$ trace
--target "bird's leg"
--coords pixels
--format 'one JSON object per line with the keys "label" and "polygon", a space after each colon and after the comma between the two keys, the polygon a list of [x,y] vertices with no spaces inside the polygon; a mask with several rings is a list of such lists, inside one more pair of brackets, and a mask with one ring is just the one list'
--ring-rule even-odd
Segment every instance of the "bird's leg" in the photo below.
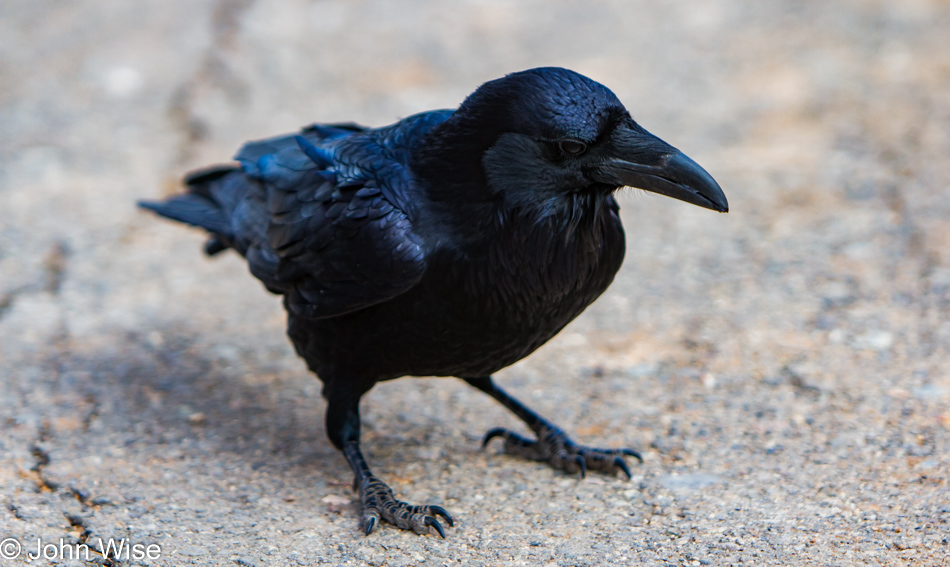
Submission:
{"label": "bird's leg", "polygon": [[483,446],[496,436],[505,439],[504,452],[534,460],[547,462],[555,468],[584,476],[588,469],[610,474],[621,471],[630,479],[631,474],[623,456],[630,456],[642,461],[641,455],[630,449],[601,449],[588,447],[576,444],[559,428],[495,385],[491,377],[465,378],[465,381],[496,399],[528,425],[536,434],[537,440],[528,439],[510,430],[496,427],[485,434]]}
{"label": "bird's leg", "polygon": [[372,473],[359,448],[360,423],[358,407],[359,397],[346,396],[350,399],[339,400],[329,397],[327,416],[327,432],[332,442],[342,451],[354,474],[354,489],[359,491],[362,508],[362,526],[366,535],[370,534],[382,519],[402,529],[410,529],[419,534],[428,533],[430,526],[444,538],[444,530],[437,517],[441,515],[451,528],[455,522],[444,508],[434,505],[415,506],[396,499],[390,487]]}

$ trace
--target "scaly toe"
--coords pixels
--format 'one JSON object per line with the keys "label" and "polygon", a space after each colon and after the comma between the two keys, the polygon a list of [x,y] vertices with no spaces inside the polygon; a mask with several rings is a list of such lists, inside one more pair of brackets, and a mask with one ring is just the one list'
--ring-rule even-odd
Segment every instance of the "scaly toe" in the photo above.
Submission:
{"label": "scaly toe", "polygon": [[642,455],[631,449],[601,449],[577,445],[561,430],[553,426],[545,426],[537,429],[538,440],[528,439],[506,428],[495,428],[488,431],[483,439],[483,449],[495,436],[505,439],[504,449],[505,453],[539,461],[547,462],[554,468],[570,473],[577,473],[583,479],[589,470],[610,474],[622,473],[629,479],[633,477],[624,457],[633,457],[643,463]]}
{"label": "scaly toe", "polygon": [[415,506],[396,499],[391,489],[379,479],[371,476],[363,479],[359,486],[361,501],[363,505],[363,529],[366,536],[372,533],[379,524],[383,520],[401,529],[411,530],[418,534],[425,534],[433,530],[444,539],[446,531],[436,517],[442,517],[450,527],[454,526],[454,520],[444,508],[435,505]]}

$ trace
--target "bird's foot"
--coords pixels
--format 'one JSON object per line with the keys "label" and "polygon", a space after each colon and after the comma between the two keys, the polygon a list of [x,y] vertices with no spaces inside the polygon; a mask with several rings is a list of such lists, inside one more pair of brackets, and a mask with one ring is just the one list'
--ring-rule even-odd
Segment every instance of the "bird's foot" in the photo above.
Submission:
{"label": "bird's foot", "polygon": [[486,433],[483,442],[483,448],[495,437],[502,437],[505,441],[503,450],[507,453],[538,461],[548,462],[552,467],[571,473],[579,473],[582,478],[589,469],[611,475],[621,470],[629,480],[632,474],[624,458],[627,455],[643,462],[641,455],[632,449],[599,449],[576,444],[559,428],[545,423],[534,428],[539,440],[528,439],[512,431],[502,428],[495,428]]}
{"label": "bird's foot", "polygon": [[396,499],[390,487],[373,475],[367,475],[358,485],[363,511],[362,526],[367,536],[372,532],[382,519],[402,529],[410,529],[419,534],[428,533],[431,526],[441,537],[445,537],[444,530],[437,517],[441,515],[451,528],[454,524],[453,519],[444,508],[434,505],[415,506]]}

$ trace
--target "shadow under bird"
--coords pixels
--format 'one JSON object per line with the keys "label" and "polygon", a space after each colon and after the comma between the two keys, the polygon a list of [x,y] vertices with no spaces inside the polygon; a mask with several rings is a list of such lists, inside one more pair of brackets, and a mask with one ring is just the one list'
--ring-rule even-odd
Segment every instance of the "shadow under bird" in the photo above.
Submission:
{"label": "shadow under bird", "polygon": [[314,124],[295,134],[247,143],[236,156],[237,164],[196,171],[186,177],[187,192],[162,202],[140,202],[141,206],[169,218],[206,229],[211,235],[204,249],[210,255],[231,248],[246,257],[250,270],[272,293],[281,294],[288,314],[288,333],[298,353],[322,382],[327,403],[326,433],[351,466],[362,505],[362,527],[367,535],[382,521],[422,534],[432,530],[445,537],[441,521],[453,526],[451,515],[441,506],[408,504],[397,499],[388,485],[371,471],[360,449],[360,398],[378,382],[406,376],[455,376],[490,395],[523,420],[536,436],[533,440],[501,427],[487,432],[483,442],[502,437],[505,451],[569,472],[630,473],[624,457],[641,458],[634,450],[589,448],[573,442],[565,432],[502,390],[490,375],[532,353],[574,319],[608,287],[622,263],[626,241],[613,192],[627,185],[726,213],[727,200],[715,180],[694,161],[641,127],[609,89],[586,77],[562,68],[538,68],[512,74],[482,85],[455,110],[426,111],[377,130],[350,124]]}

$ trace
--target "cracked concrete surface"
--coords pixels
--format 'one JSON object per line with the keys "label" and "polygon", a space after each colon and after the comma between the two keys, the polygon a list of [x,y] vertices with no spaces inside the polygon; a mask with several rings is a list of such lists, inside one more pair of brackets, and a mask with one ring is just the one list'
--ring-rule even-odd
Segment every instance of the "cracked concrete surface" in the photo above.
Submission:
{"label": "cracked concrete surface", "polygon": [[[452,6],[409,0],[55,2],[44,0],[0,5],[0,365],[0,539],[78,543],[117,537],[162,546],[158,560],[93,559],[104,565],[946,565],[950,558],[950,112],[950,5],[943,1],[743,2],[461,2]],[[187,169],[228,159],[244,140],[290,131],[310,122],[350,120],[379,126],[418,111],[457,105],[477,84],[511,71],[550,64],[576,69],[610,86],[647,128],[683,149],[717,177],[731,200],[728,216],[628,190],[621,201],[628,237],[628,259],[611,290],[548,346],[498,375],[501,383],[586,443],[640,448],[646,457],[630,482],[594,474],[584,481],[479,448],[480,435],[491,426],[516,424],[500,406],[456,380],[406,379],[380,385],[365,398],[365,451],[375,469],[406,500],[442,504],[459,520],[444,540],[386,528],[362,537],[346,464],[324,437],[319,386],[283,338],[283,311],[234,257],[203,258],[200,233],[137,212],[134,200],[174,192]],[[0,564],[31,564],[23,555]]]}

